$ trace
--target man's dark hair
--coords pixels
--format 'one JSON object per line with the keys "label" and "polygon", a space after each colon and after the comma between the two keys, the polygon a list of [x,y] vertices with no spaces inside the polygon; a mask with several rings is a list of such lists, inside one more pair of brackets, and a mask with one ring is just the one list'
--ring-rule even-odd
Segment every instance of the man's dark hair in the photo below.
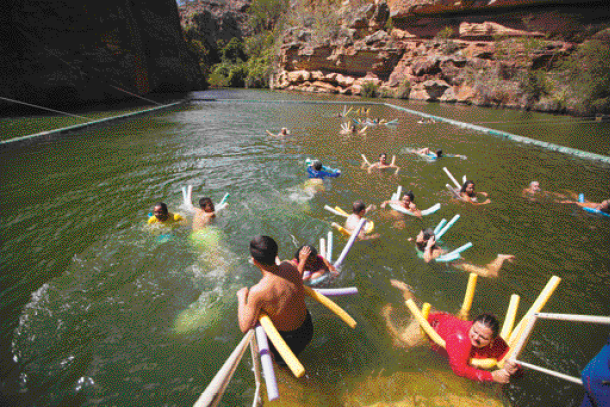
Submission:
{"label": "man's dark hair", "polygon": [[251,240],[250,245],[250,253],[252,257],[258,262],[264,265],[274,265],[278,252],[278,246],[274,239],[268,236],[258,235]]}
{"label": "man's dark hair", "polygon": [[359,214],[361,211],[366,209],[366,206],[362,200],[358,200],[353,203],[353,207],[352,209],[354,214]]}
{"label": "man's dark hair", "polygon": [[318,160],[315,160],[312,165],[313,169],[317,171],[323,170],[322,169],[322,162]]}
{"label": "man's dark hair", "polygon": [[412,190],[408,190],[410,191],[407,191],[404,195],[408,196],[411,202],[414,202],[415,201],[414,192],[413,194]]}
{"label": "man's dark hair", "polygon": [[199,200],[199,205],[201,209],[204,209],[209,206],[209,208],[210,206],[213,212],[215,208],[214,207],[213,201],[208,197],[204,197]]}
{"label": "man's dark hair", "polygon": [[427,228],[423,230],[423,238],[426,242],[433,236],[435,236],[434,230],[431,228]]}
{"label": "man's dark hair", "polygon": [[443,153],[441,149],[437,150],[436,153],[437,157],[442,157]]}
{"label": "man's dark hair", "polygon": [[468,185],[474,185],[474,182],[469,180],[467,180],[463,185],[461,189],[460,188],[460,192],[465,192]]}
{"label": "man's dark hair", "polygon": [[492,338],[496,338],[498,334],[499,330],[499,322],[495,316],[491,314],[484,313],[478,316],[474,319],[473,323],[478,322],[492,330]]}
{"label": "man's dark hair", "polygon": [[160,207],[163,213],[164,214],[168,214],[168,209],[166,204],[162,202],[157,202],[154,207]]}

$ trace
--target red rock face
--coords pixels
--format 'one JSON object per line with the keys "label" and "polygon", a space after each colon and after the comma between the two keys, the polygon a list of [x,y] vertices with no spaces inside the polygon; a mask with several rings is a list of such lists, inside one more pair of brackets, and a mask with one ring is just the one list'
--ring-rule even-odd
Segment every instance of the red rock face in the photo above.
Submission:
{"label": "red rock face", "polygon": [[0,92],[7,97],[45,106],[64,104],[71,105],[127,97],[119,88],[137,94],[144,95],[154,92],[175,92],[196,89],[203,85],[197,64],[186,51],[175,0],[162,0],[147,2],[124,0],[107,0],[99,2],[85,2],[73,0],[16,0],[2,13],[9,19],[2,27],[3,49],[0,58],[4,78],[0,83]]}
{"label": "red rock face", "polygon": [[[367,7],[342,13],[349,16],[343,21],[334,40],[313,40],[315,33],[303,29],[288,33],[280,55],[280,71],[273,82],[274,87],[306,91],[357,94],[365,82],[373,82],[386,92],[403,95],[406,83],[410,88],[409,98],[434,101],[469,103],[481,105],[498,105],[516,108],[529,108],[530,101],[525,99],[517,78],[527,75],[528,70],[551,66],[576,48],[574,42],[546,39],[551,37],[570,39],[573,31],[589,26],[595,20],[600,27],[610,21],[610,11],[603,2],[565,1],[562,6],[542,0],[390,0],[386,3],[378,1]],[[388,15],[392,17],[392,28],[389,33],[384,30],[387,21],[377,17],[374,23],[367,23],[373,16]],[[308,79],[314,71],[320,73],[315,82]],[[331,73],[341,73],[341,82],[336,79]],[[390,13],[382,12],[389,5]]]}

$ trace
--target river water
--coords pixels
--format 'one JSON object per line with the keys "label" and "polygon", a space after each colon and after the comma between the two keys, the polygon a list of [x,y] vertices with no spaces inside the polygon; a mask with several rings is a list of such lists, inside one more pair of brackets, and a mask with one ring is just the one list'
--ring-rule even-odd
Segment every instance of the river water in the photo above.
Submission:
{"label": "river water", "polygon": [[[490,311],[503,319],[511,293],[520,294],[519,319],[553,274],[563,279],[543,311],[595,315],[609,315],[610,221],[549,199],[527,200],[520,192],[534,178],[547,191],[583,193],[596,203],[610,196],[610,171],[607,165],[496,138],[446,124],[418,124],[420,117],[372,104],[370,116],[399,120],[397,127],[370,127],[365,136],[339,136],[341,104],[304,104],[304,95],[249,91],[216,91],[193,94],[218,101],[198,101],[179,109],[24,147],[11,147],[0,150],[1,294],[1,324],[2,399],[10,405],[53,406],[191,406],[242,337],[236,322],[236,290],[255,283],[261,274],[248,263],[248,242],[254,234],[270,234],[279,242],[281,258],[291,258],[298,244],[315,243],[329,231],[331,222],[341,220],[323,209],[326,204],[348,209],[356,198],[378,205],[400,186],[414,191],[420,209],[441,203],[440,211],[423,219],[395,219],[387,209],[377,209],[370,216],[382,238],[355,244],[332,287],[357,286],[360,295],[334,298],[359,323],[354,331],[320,305],[309,302],[316,330],[313,341],[300,357],[308,372],[300,381],[277,369],[282,405],[352,406],[387,405],[407,406],[500,405],[522,406],[579,405],[583,392],[579,386],[531,371],[506,386],[479,385],[453,375],[446,361],[426,347],[406,350],[394,343],[380,314],[385,304],[392,304],[395,324],[405,323],[409,313],[389,279],[400,279],[413,287],[416,296],[443,310],[455,312],[460,308],[468,276],[450,267],[424,264],[407,238],[459,212],[461,218],[443,239],[449,249],[471,241],[474,246],[462,255],[468,261],[482,266],[500,253],[515,254],[515,262],[505,264],[497,279],[479,278],[471,314]],[[406,107],[606,155],[609,151],[610,125],[583,123],[578,119],[524,112],[392,101]],[[608,326],[540,321],[521,359],[575,376],[608,340]],[[189,227],[177,228],[167,240],[143,226],[156,201],[165,201],[172,211],[181,212],[181,187],[194,185],[194,200],[205,195],[217,201],[229,191],[229,208],[217,221],[221,242],[213,247],[192,243]],[[491,197],[492,204],[476,207],[451,200],[443,165],[460,179],[464,173]],[[248,356],[236,373],[221,404],[228,406],[251,404],[255,385]],[[310,156],[343,171],[341,178],[325,182],[325,190],[313,196],[304,191],[305,159]],[[383,152],[396,156],[401,172],[368,174],[360,168],[360,153],[373,159]],[[426,162],[406,153],[406,148],[425,146],[468,157]],[[284,141],[265,135],[286,126],[293,134]],[[335,259],[347,240],[335,232]],[[308,100],[341,101],[331,96],[307,96]]]}

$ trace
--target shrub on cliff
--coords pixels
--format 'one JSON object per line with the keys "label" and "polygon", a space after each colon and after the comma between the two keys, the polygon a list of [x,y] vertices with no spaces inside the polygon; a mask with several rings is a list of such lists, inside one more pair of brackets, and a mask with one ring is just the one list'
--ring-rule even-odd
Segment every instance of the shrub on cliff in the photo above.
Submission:
{"label": "shrub on cliff", "polygon": [[379,94],[378,90],[379,86],[373,82],[368,81],[370,82],[365,82],[361,87],[360,95],[367,98],[374,98],[378,96]]}
{"label": "shrub on cliff", "polygon": [[411,89],[411,85],[409,80],[408,79],[404,79],[400,84],[396,90],[394,94],[394,97],[400,99],[409,99]]}
{"label": "shrub on cliff", "polygon": [[564,67],[567,73],[571,89],[574,94],[581,101],[574,106],[568,106],[574,109],[579,113],[586,114],[600,112],[610,112],[610,30],[607,35],[600,34],[595,38],[580,45],[575,53],[570,56],[565,62]]}

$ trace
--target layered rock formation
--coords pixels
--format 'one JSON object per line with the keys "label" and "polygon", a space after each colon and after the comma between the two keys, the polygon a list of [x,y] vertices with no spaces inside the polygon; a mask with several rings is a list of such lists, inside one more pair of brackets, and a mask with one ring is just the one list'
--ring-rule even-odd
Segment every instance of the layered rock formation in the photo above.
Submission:
{"label": "layered rock formation", "polygon": [[610,22],[610,9],[603,7],[603,1],[487,0],[391,0],[387,3],[382,1],[351,9],[348,1],[343,3],[343,8],[338,14],[337,29],[322,39],[311,26],[293,27],[287,31],[281,48],[278,71],[274,77],[273,86],[280,89],[348,94],[359,94],[364,83],[373,82],[381,94],[431,101],[458,102],[546,110],[554,110],[552,103],[534,100],[523,89],[523,82],[529,73],[541,67],[550,67],[574,50],[578,33],[602,28]]}
{"label": "layered rock formation", "polygon": [[48,107],[62,105],[72,106],[97,101],[129,97],[129,93],[143,95],[158,92],[179,92],[202,88],[203,80],[195,60],[188,54],[181,30],[177,7],[174,0],[160,0],[152,2],[138,2],[130,0],[108,0],[101,2],[85,2],[73,0],[14,0],[3,11],[1,52],[2,80],[0,84],[0,94],[5,97]]}

